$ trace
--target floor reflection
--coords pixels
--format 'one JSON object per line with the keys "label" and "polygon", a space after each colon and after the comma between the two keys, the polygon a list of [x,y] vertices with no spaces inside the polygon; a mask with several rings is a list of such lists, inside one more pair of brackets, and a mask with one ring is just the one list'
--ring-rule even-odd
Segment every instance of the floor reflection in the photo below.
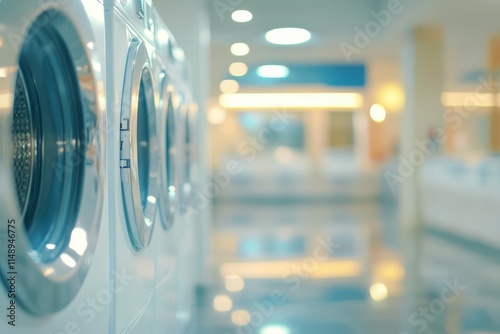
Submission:
{"label": "floor reflection", "polygon": [[212,264],[213,287],[200,294],[196,333],[230,334],[234,333],[281,334],[313,333],[317,334],[402,333],[469,333],[482,334],[500,333],[500,255],[496,251],[465,242],[435,231],[423,231],[420,236],[399,237],[394,204],[367,200],[348,203],[250,203],[220,202],[215,206]]}

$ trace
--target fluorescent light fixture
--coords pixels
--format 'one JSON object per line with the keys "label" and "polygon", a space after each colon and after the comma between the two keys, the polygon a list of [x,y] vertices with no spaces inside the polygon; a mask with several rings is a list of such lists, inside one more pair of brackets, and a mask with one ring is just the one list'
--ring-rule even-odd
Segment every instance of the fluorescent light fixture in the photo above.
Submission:
{"label": "fluorescent light fixture", "polygon": [[262,327],[260,330],[260,334],[290,334],[290,330],[288,327],[281,325],[269,325]]}
{"label": "fluorescent light fixture", "polygon": [[239,23],[243,23],[248,22],[252,20],[253,16],[251,12],[246,10],[237,10],[233,12],[231,16],[234,21]]}
{"label": "fluorescent light fixture", "polygon": [[[237,274],[243,278],[260,279],[267,279],[282,278],[283,273],[295,267],[299,267],[303,264],[299,261],[271,261],[267,262],[251,262],[229,263],[222,264],[220,268],[220,272],[222,276],[232,275]],[[319,262],[317,269],[310,273],[310,279],[323,279],[345,277],[358,277],[363,272],[363,266],[359,261],[353,260],[340,260],[336,261]]]}
{"label": "fluorescent light fixture", "polygon": [[498,95],[495,100],[495,94],[482,93],[468,92],[446,92],[441,94],[441,99],[442,105],[446,107],[466,107],[471,108],[478,107],[476,108],[493,107],[500,104],[500,100]]}
{"label": "fluorescent light fixture", "polygon": [[248,54],[250,50],[248,45],[244,43],[234,43],[231,47],[231,53],[236,56],[244,56]]}
{"label": "fluorescent light fixture", "polygon": [[259,109],[282,108],[292,108],[346,109],[358,109],[362,107],[364,102],[362,94],[356,93],[241,93],[239,94],[222,94],[219,98],[219,103],[223,108],[230,109]]}
{"label": "fluorescent light fixture", "polygon": [[234,76],[239,77],[246,75],[248,71],[248,68],[246,64],[242,62],[235,62],[231,64],[229,68],[229,73]]}
{"label": "fluorescent light fixture", "polygon": [[265,36],[266,40],[270,43],[280,45],[292,45],[301,44],[309,41],[311,37],[311,33],[307,30],[300,28],[277,28],[279,29],[274,29],[267,32]]}
{"label": "fluorescent light fixture", "polygon": [[370,109],[370,116],[374,122],[381,123],[386,119],[386,114],[387,114],[385,109],[382,105],[378,104],[374,104]]}
{"label": "fluorescent light fixture", "polygon": [[288,67],[281,65],[264,65],[257,68],[257,72],[258,76],[265,78],[284,78],[288,76],[290,71],[289,71]]}
{"label": "fluorescent light fixture", "polygon": [[219,86],[219,87],[222,93],[224,93],[228,94],[235,93],[239,90],[239,84],[236,80],[232,80],[231,79],[227,80],[222,80]]}
{"label": "fluorescent light fixture", "polygon": [[221,312],[226,312],[231,310],[233,306],[233,302],[232,302],[231,298],[225,295],[217,295],[213,300],[213,306],[216,311]]}

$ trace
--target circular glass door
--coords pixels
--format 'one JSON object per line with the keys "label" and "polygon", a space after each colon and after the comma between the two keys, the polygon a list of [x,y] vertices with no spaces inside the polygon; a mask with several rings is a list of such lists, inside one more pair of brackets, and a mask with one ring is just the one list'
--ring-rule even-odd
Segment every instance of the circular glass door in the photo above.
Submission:
{"label": "circular glass door", "polygon": [[156,127],[156,118],[153,82],[146,47],[138,39],[132,39],[130,43],[127,58],[122,96],[120,130],[121,135],[120,154],[120,161],[123,203],[126,222],[132,246],[136,252],[140,252],[149,246],[151,239],[157,204],[158,161]]}
{"label": "circular glass door", "polygon": [[162,202],[160,206],[162,219],[164,228],[169,228],[172,224],[175,217],[177,201],[176,170],[175,166],[176,160],[176,151],[175,114],[173,102],[173,87],[168,85],[165,80],[162,90],[164,93],[164,97],[162,100],[163,106],[161,114],[161,120],[162,142],[163,146],[161,149],[162,154],[161,164],[162,168],[161,172],[162,178],[161,188]]}
{"label": "circular glass door", "polygon": [[79,290],[90,265],[98,235],[102,203],[102,174],[101,162],[103,150],[99,135],[103,117],[98,101],[97,74],[91,64],[99,64],[97,56],[80,39],[81,34],[65,15],[54,10],[42,13],[33,23],[20,47],[17,63],[17,71],[7,78],[13,82],[13,99],[12,110],[1,115],[0,122],[5,122],[4,114],[9,116],[10,132],[0,134],[2,144],[10,140],[11,154],[2,151],[0,158],[0,175],[13,180],[14,190],[4,189],[13,200],[2,204],[2,218],[9,211],[7,234],[8,241],[16,251],[15,262],[1,261],[2,275],[9,277],[13,271],[17,272],[17,300],[31,313],[42,315],[56,312],[69,304]]}

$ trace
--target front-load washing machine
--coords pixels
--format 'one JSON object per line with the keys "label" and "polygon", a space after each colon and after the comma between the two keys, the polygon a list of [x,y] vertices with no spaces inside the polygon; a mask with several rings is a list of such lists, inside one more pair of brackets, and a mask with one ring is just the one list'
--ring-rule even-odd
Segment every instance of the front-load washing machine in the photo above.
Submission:
{"label": "front-load washing machine", "polygon": [[156,285],[155,289],[156,311],[156,325],[158,329],[171,328],[173,333],[182,333],[191,320],[194,297],[194,249],[196,249],[193,237],[196,224],[183,219],[182,214],[189,202],[192,174],[195,170],[192,165],[194,150],[190,147],[193,143],[192,128],[194,105],[191,98],[188,68],[184,53],[158,13],[154,10],[155,41],[156,51],[154,71],[157,81],[158,103],[158,131],[160,146],[161,175],[158,220],[162,222],[161,228],[158,226],[154,236],[157,240]]}
{"label": "front-load washing machine", "polygon": [[2,0],[0,4],[0,185],[0,274],[2,283],[0,289],[1,333],[26,333],[87,332],[108,330],[110,291],[109,287],[107,185],[105,181],[106,165],[105,161],[106,147],[104,116],[105,93],[104,88],[104,7],[99,1],[28,1]]}
{"label": "front-load washing machine", "polygon": [[154,73],[157,80],[158,112],[158,131],[160,146],[160,169],[159,208],[156,220],[161,222],[157,228],[155,234],[157,250],[156,257],[156,283],[155,287],[156,321],[156,332],[161,332],[168,328],[173,333],[177,333],[178,323],[177,313],[179,297],[178,267],[178,245],[183,242],[179,237],[183,227],[179,224],[180,219],[180,211],[178,207],[178,190],[180,182],[177,172],[180,166],[179,159],[179,138],[178,134],[180,111],[180,97],[177,83],[182,79],[175,65],[173,49],[179,50],[174,38],[158,13],[154,10],[155,41],[156,51]]}
{"label": "front-load washing machine", "polygon": [[[159,164],[156,113],[155,78],[153,73],[154,45],[154,28],[152,16],[152,6],[150,1],[130,1],[105,1],[105,12],[107,47],[107,73],[109,80],[107,85],[108,133],[107,139],[113,149],[109,156],[110,204],[111,268],[119,272],[124,271],[133,279],[118,293],[114,294],[112,333],[151,333],[154,329],[154,304],[153,295],[155,283],[155,265],[156,249],[153,234],[158,198]],[[119,281],[115,279],[113,285],[119,285]]]}

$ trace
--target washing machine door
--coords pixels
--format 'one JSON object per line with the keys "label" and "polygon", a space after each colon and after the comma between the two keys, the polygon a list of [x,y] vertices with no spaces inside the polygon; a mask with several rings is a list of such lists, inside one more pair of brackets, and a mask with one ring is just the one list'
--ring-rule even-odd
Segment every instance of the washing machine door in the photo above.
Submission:
{"label": "washing machine door", "polygon": [[40,315],[50,314],[63,308],[73,300],[82,285],[91,262],[98,234],[102,206],[103,146],[100,140],[103,120],[98,97],[102,92],[99,75],[100,65],[97,54],[89,46],[95,46],[93,39],[83,41],[79,36],[88,36],[92,30],[89,22],[83,17],[77,25],[66,15],[54,9],[40,14],[27,31],[19,27],[24,21],[15,16],[19,8],[28,6],[5,9],[12,17],[0,16],[5,25],[2,37],[25,33],[18,46],[12,42],[0,49],[0,69],[5,73],[0,80],[0,226],[1,281],[6,285],[11,302],[22,304],[27,311]]}
{"label": "washing machine door", "polygon": [[121,113],[120,128],[121,136],[120,159],[122,194],[126,222],[132,246],[136,252],[140,252],[149,246],[153,230],[157,204],[158,175],[159,169],[156,124],[156,115],[153,78],[147,51],[145,46],[140,40],[133,38],[130,42],[126,62],[125,72],[121,103]]}
{"label": "washing machine door", "polygon": [[160,173],[161,175],[160,198],[161,196],[160,210],[163,228],[168,229],[173,224],[176,212],[177,202],[176,167],[177,144],[176,137],[176,113],[174,104],[174,100],[177,100],[175,91],[173,85],[169,84],[168,75],[164,73],[161,89],[162,95],[160,102],[161,107],[160,120],[160,129],[161,137],[160,144],[161,169]]}
{"label": "washing machine door", "polygon": [[182,97],[182,103],[180,109],[182,133],[182,166],[181,189],[181,209],[183,213],[188,212],[188,207],[192,205],[192,200],[193,188],[195,185],[195,176],[197,171],[196,158],[196,143],[193,128],[195,124],[197,108],[195,104],[190,102],[191,100],[187,94],[186,97]]}

